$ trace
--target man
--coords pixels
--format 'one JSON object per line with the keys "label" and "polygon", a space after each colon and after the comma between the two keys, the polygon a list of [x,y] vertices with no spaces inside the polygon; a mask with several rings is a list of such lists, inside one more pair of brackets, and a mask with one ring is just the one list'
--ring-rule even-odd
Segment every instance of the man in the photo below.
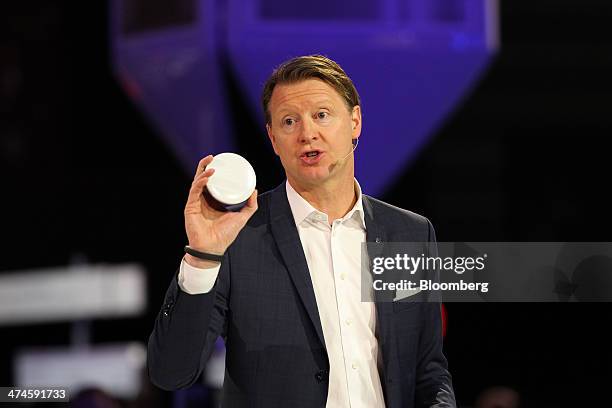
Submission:
{"label": "man", "polygon": [[[436,239],[429,220],[363,195],[354,177],[354,149],[362,127],[360,100],[354,85],[339,65],[322,55],[293,58],[276,69],[266,83],[262,99],[269,139],[285,170],[287,181],[277,188],[258,197],[256,190],[240,213],[220,212],[210,207],[202,193],[213,169],[206,169],[213,156],[204,157],[198,166],[185,208],[185,223],[189,246],[205,255],[197,257],[187,254],[169,288],[149,342],[149,374],[154,384],[168,390],[189,386],[198,378],[218,336],[223,336],[227,348],[223,403],[227,407],[455,407],[454,397],[442,345],[439,303],[365,302],[361,300],[360,245],[365,242],[428,242]],[[224,255],[220,262],[212,260],[216,255]]]}

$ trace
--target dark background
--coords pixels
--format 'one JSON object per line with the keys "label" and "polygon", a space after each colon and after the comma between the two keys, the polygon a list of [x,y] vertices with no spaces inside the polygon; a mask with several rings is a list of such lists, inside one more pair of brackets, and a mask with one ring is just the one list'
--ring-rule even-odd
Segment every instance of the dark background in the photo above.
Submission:
{"label": "dark background", "polygon": [[[181,258],[184,241],[182,210],[191,180],[156,133],[129,101],[111,76],[107,34],[107,4],[103,2],[45,1],[4,2],[0,16],[0,130],[1,230],[0,271],[65,265],[77,256],[84,256],[91,262],[140,262],[149,274],[149,311],[142,318],[94,321],[92,338],[95,343],[134,340],[146,341],[166,287]],[[434,223],[439,241],[612,241],[609,138],[612,134],[612,2],[604,0],[501,1],[501,51],[487,74],[450,117],[390,191],[381,199],[427,216]],[[480,389],[493,384],[511,385],[520,391],[526,406],[608,406],[606,392],[611,384],[612,336],[609,330],[612,308],[609,303],[524,304],[448,304],[448,329],[445,346],[459,402],[470,405]],[[0,385],[11,385],[12,352],[21,346],[62,345],[69,342],[70,324],[0,327]],[[241,152],[249,152],[259,177],[258,191],[267,190],[284,180],[278,161],[271,163],[263,130],[249,120],[235,124]],[[232,93],[232,107],[245,118],[246,107],[229,69],[226,78]]]}

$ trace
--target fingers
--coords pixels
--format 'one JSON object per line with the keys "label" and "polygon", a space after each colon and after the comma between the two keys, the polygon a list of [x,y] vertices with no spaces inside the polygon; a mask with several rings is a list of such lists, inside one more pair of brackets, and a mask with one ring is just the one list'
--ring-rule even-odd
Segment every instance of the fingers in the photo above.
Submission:
{"label": "fingers", "polygon": [[209,177],[212,175],[213,169],[206,170],[206,166],[210,164],[213,159],[213,155],[208,155],[200,160],[197,166],[196,171],[189,194],[188,203],[192,202],[195,200],[199,200],[199,195],[202,193],[203,189],[207,182]]}
{"label": "fingers", "polygon": [[201,194],[201,192],[207,183],[209,178],[214,174],[215,170],[215,169],[210,168],[212,169],[206,169],[201,173],[195,177],[193,182],[192,183],[192,188],[199,189]]}
{"label": "fingers", "polygon": [[189,192],[188,203],[193,203],[200,200],[201,195],[210,177],[214,173],[215,169],[207,169],[200,173],[201,174],[196,175],[193,181]]}
{"label": "fingers", "polygon": [[208,168],[210,169],[206,169],[194,177],[192,184],[200,183],[202,179],[206,178],[210,178],[215,171],[215,169],[213,168]]}
{"label": "fingers", "polygon": [[196,169],[196,172],[193,179],[203,172],[206,167],[212,161],[214,156],[212,155],[208,155],[200,160]]}

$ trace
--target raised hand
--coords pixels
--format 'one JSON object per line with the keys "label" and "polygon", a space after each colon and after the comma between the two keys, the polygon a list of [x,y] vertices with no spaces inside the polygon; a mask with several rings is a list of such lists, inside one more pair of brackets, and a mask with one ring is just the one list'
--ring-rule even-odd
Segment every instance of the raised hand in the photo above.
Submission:
{"label": "raised hand", "polygon": [[[205,186],[215,169],[206,169],[213,159],[212,154],[205,157],[199,162],[189,193],[184,212],[185,222],[185,228],[189,244],[193,248],[200,251],[215,254],[223,254],[257,209],[257,190],[250,196],[245,206],[238,212],[224,211],[216,209],[212,204],[205,190]],[[215,262],[201,260],[186,254],[184,259],[192,266],[203,268],[214,266]]]}

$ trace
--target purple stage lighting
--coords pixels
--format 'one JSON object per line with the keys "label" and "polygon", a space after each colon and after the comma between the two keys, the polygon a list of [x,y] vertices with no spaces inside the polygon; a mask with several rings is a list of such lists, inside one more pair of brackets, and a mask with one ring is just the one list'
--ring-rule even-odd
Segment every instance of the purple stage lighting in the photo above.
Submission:
{"label": "purple stage lighting", "polygon": [[259,102],[262,85],[274,67],[290,57],[314,53],[323,54],[339,62],[354,81],[361,96],[364,125],[356,158],[357,176],[365,192],[379,195],[392,184],[487,67],[497,49],[497,0],[354,0],[349,5],[339,0],[311,0],[307,4],[282,0],[172,1],[114,0],[112,13],[115,65],[116,73],[172,145],[181,159],[191,168],[203,153],[216,153],[233,148],[228,110],[220,76],[218,50],[227,53],[249,106],[263,129],[263,119]]}

